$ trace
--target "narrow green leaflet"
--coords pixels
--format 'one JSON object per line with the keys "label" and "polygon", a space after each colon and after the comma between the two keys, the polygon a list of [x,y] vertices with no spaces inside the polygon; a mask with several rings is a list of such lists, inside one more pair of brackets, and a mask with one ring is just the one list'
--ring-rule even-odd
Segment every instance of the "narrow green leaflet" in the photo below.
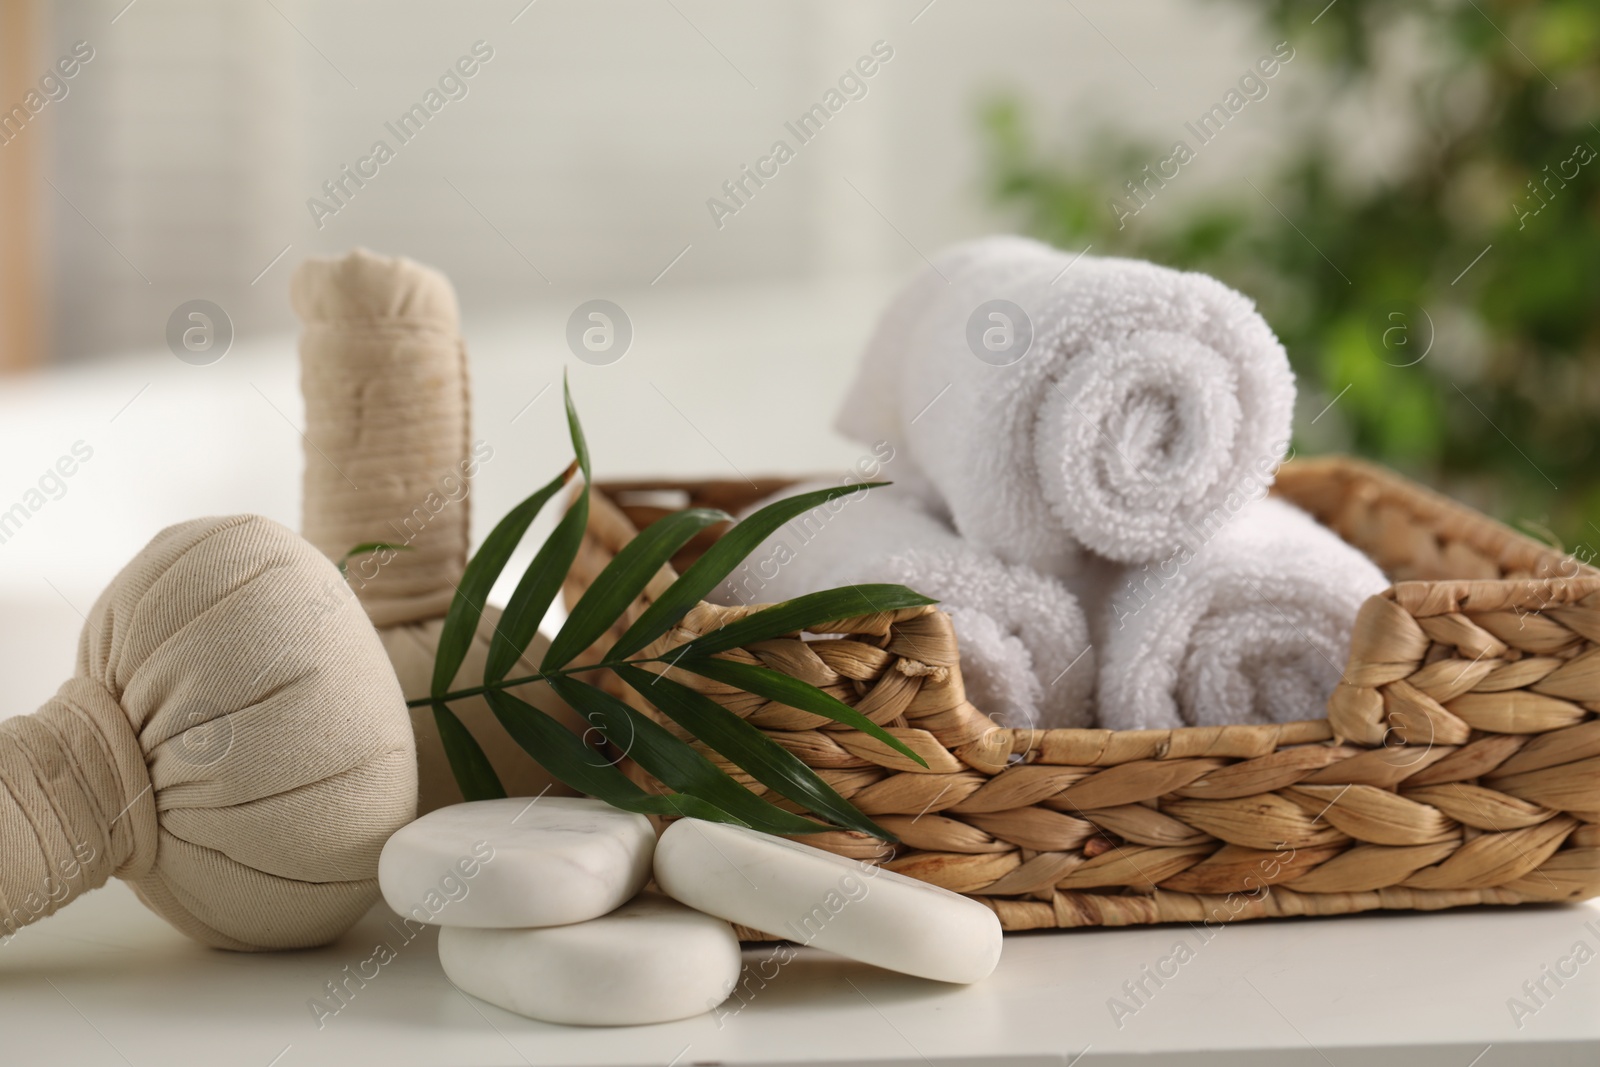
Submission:
{"label": "narrow green leaflet", "polygon": [[503,680],[531,642],[577,556],[588,520],[590,487],[586,484],[528,566],[507,604],[495,629],[485,664],[483,683],[490,684]]}
{"label": "narrow green leaflet", "polygon": [[526,753],[564,784],[627,811],[666,816],[684,816],[745,826],[743,821],[696,797],[679,794],[655,795],[646,792],[613,765],[597,759],[598,754],[561,724],[536,707],[502,690],[484,694],[498,720]]}
{"label": "narrow green leaflet", "polygon": [[495,526],[466,567],[441,629],[431,684],[431,695],[437,697],[445,694],[459,669],[472,640],[488,594],[524,534],[542,508],[567,482],[578,467],[576,463],[514,508]]}
{"label": "narrow green leaflet", "polygon": [[703,799],[756,829],[773,834],[803,834],[824,831],[832,828],[776,807],[743,787],[699,752],[659,724],[617,698],[589,684],[566,678],[557,678],[550,681],[552,689],[586,720],[598,727],[633,760],[673,790]]}
{"label": "narrow green leaflet", "polygon": [[574,607],[561,630],[551,644],[540,666],[541,672],[562,668],[600,637],[629,607],[663,566],[699,532],[717,523],[730,520],[731,516],[718,509],[691,509],[668,515],[651,524],[619,551]]}
{"label": "narrow green leaflet", "polygon": [[485,664],[484,683],[489,684],[503,680],[531,642],[560,589],[580,549],[589,514],[590,470],[588,449],[567,384],[564,379],[564,396],[570,436],[584,481],[583,489],[529,565],[509,600],[493,635]]}
{"label": "narrow green leaflet", "polygon": [[507,793],[482,748],[452,710],[444,703],[433,703],[432,710],[447,759],[465,800],[470,801],[503,798]]}
{"label": "narrow green leaflet", "polygon": [[685,658],[673,661],[674,666],[787,705],[825,717],[868,734],[925,767],[926,761],[903,743],[855,709],[807,683],[768,668],[722,659]]}
{"label": "narrow green leaflet", "polygon": [[570,390],[570,385],[564,371],[563,378],[563,388],[564,404],[570,437],[576,460],[587,484],[593,482],[588,447],[575,407]]}
{"label": "narrow green leaflet", "polygon": [[807,594],[759,611],[672,649],[669,659],[685,656],[705,656],[806,629],[811,626],[875,612],[884,612],[938,603],[903,586],[890,584],[865,584]]}
{"label": "narrow green leaflet", "polygon": [[863,483],[855,485],[838,486],[783,499],[767,506],[738,522],[700,557],[665,593],[642,614],[607,654],[607,659],[621,659],[633,654],[664,633],[709,592],[768,537],[790,519],[840,497],[890,483]]}
{"label": "narrow green leaflet", "polygon": [[682,684],[626,664],[614,670],[621,679],[686,730],[750,774],[756,780],[832,823],[892,842],[894,838],[843,798],[796,756],[747,721],[710,698]]}

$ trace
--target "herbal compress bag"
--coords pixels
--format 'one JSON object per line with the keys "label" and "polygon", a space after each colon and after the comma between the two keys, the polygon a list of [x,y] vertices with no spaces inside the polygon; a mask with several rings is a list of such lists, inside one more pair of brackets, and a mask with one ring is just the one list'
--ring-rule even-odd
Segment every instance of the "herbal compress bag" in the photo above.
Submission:
{"label": "herbal compress bag", "polygon": [[319,945],[339,936],[378,899],[377,860],[385,839],[415,816],[415,750],[400,691],[374,630],[330,563],[296,534],[260,516],[196,519],[162,531],[127,565],[95,602],[81,634],[75,673],[37,713],[0,721],[0,902],[7,935],[115,876],[130,883],[143,902],[182,932],[208,945],[239,950],[289,949]]}
{"label": "herbal compress bag", "polygon": [[[308,259],[291,280],[291,303],[304,324],[299,353],[306,412],[303,524],[305,536],[332,560],[342,559],[356,546],[379,543],[395,546],[358,555],[348,563],[348,579],[379,633],[407,699],[428,697],[439,633],[467,561],[470,478],[494,454],[492,443],[470,440],[469,381],[455,292],[445,276],[407,259],[382,257],[360,248],[339,259]],[[453,702],[451,707],[480,744],[511,796],[573,792],[549,776],[512,741],[481,698]],[[424,813],[463,799],[442,747],[434,711],[421,707],[411,715],[418,748],[419,810]],[[486,606],[456,684],[470,687],[480,678],[500,610]],[[586,725],[541,686],[526,686],[512,691],[582,732]],[[548,642],[538,636],[510,674],[533,674]]]}

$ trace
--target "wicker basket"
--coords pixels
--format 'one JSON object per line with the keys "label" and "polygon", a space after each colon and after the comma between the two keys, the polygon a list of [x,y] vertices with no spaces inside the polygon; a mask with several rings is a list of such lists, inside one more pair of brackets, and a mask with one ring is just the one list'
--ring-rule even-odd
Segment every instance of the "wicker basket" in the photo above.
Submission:
{"label": "wicker basket", "polygon": [[[929,607],[843,620],[817,636],[766,641],[729,654],[803,678],[851,703],[927,759],[926,769],[856,731],[679,671],[672,674],[758,725],[901,840],[894,848],[854,833],[826,833],[805,840],[967,894],[994,907],[1007,930],[1235,919],[1583,899],[1600,887],[1600,573],[1389,472],[1345,458],[1327,458],[1286,464],[1275,489],[1370,555],[1397,584],[1366,602],[1356,622],[1348,668],[1323,720],[1159,731],[1015,730],[999,727],[965,699],[949,617]],[[597,485],[586,540],[565,591],[570,604],[637,530],[668,511],[691,505],[738,510],[783,485],[775,482]],[[752,611],[700,604],[647,652],[655,654]],[[608,676],[607,687],[648,713],[639,697]],[[645,594],[657,595],[676,575],[665,567]],[[709,535],[673,561],[681,568],[709,544]]]}

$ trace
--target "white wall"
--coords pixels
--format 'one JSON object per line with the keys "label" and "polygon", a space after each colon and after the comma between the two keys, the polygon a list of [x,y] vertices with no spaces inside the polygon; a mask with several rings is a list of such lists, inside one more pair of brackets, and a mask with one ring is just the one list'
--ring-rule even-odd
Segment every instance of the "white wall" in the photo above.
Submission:
{"label": "white wall", "polygon": [[[1115,123],[1167,144],[1183,122],[1218,97],[1271,42],[1227,2],[1056,0],[738,3],[727,0],[549,0],[476,3],[274,0],[55,0],[38,50],[42,67],[81,38],[97,56],[26,132],[48,140],[47,176],[77,208],[43,185],[55,353],[68,360],[160,342],[167,315],[181,301],[204,296],[227,308],[242,336],[292,327],[284,296],[287,272],[301,257],[364,245],[429,261],[453,276],[468,313],[550,303],[562,306],[648,283],[687,247],[660,286],[879,274],[909,269],[919,252],[1007,224],[984,203],[975,105],[987,92],[1014,91],[1030,101],[1055,139],[1092,151],[1095,129]],[[782,125],[819,99],[844,69],[881,38],[895,56],[796,159],[719,231],[704,202],[785,132]],[[355,162],[392,121],[480,38],[495,49],[462,100],[451,102],[341,211],[317,229],[304,203],[343,164]],[[1269,148],[1291,111],[1281,98],[1261,105],[1183,180],[1192,188],[1235,178]],[[287,244],[288,255],[250,284]]]}

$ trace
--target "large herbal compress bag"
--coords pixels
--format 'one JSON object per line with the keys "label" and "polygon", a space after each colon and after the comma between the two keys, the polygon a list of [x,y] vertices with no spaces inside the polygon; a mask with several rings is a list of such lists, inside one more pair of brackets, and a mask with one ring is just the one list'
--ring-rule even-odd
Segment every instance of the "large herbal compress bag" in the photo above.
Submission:
{"label": "large herbal compress bag", "polygon": [[375,633],[333,566],[291,530],[255,515],[193,520],[164,530],[125,567],[95,602],[81,634],[75,673],[37,713],[0,721],[0,922],[7,935],[115,876],[129,882],[144,902],[184,934],[211,946],[240,950],[288,949],[325,944],[349,928],[378,898],[377,859],[387,837],[415,817],[416,755],[401,693]]}

